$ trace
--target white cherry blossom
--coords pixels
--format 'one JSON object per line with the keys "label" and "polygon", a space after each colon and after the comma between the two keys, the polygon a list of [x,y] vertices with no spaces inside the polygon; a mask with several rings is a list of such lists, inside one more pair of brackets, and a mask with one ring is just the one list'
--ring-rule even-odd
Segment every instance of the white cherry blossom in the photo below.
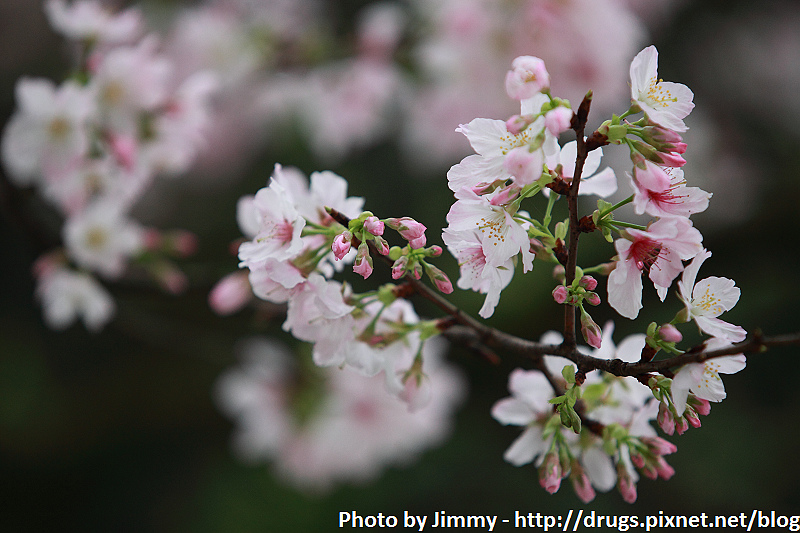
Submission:
{"label": "white cherry blossom", "polygon": [[702,332],[709,335],[732,342],[738,342],[744,340],[746,336],[746,332],[742,327],[731,324],[718,318],[720,314],[733,308],[738,301],[741,292],[732,279],[718,277],[709,277],[695,283],[698,271],[704,261],[711,256],[711,252],[703,249],[685,269],[682,278],[678,283],[680,297],[684,303],[687,316],[686,321],[694,320]]}
{"label": "white cherry blossom", "polygon": [[[742,354],[737,354],[710,359],[703,362],[684,365],[676,374],[672,381],[671,390],[672,396],[677,413],[683,413],[686,408],[688,393],[692,392],[697,398],[714,402],[720,402],[727,396],[719,373],[730,374],[736,373],[746,367],[746,357]],[[711,351],[728,347],[732,344],[725,339],[713,338],[706,341],[706,349]]]}
{"label": "white cherry blossom", "polygon": [[691,111],[694,106],[692,102],[693,94],[689,88],[682,84],[664,81],[658,78],[658,52],[654,46],[649,46],[641,51],[633,60],[630,67],[631,96],[632,103],[639,106],[647,116],[650,121],[663,127],[678,132],[683,132],[688,129],[683,120]]}

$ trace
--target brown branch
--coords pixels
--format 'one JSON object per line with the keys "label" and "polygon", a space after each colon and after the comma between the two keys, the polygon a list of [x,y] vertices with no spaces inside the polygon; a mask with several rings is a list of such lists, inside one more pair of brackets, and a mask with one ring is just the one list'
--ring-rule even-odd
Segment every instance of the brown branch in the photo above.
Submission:
{"label": "brown branch", "polygon": [[[574,281],[576,269],[578,241],[581,231],[578,215],[578,196],[583,167],[588,154],[584,138],[584,132],[591,104],[592,95],[591,90],[584,98],[572,120],[571,125],[576,134],[577,146],[577,155],[574,175],[567,196],[570,225],[567,258],[565,269],[565,283],[568,287]],[[564,305],[564,343],[566,347],[573,349],[576,345],[576,310],[574,306]]]}

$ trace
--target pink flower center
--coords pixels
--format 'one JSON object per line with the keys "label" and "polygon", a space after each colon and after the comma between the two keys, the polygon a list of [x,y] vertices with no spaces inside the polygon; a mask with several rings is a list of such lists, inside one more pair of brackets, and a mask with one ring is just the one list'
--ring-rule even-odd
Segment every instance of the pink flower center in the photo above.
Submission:
{"label": "pink flower center", "polygon": [[629,250],[629,258],[633,259],[638,269],[649,273],[649,270],[659,257],[661,250],[661,243],[652,239],[642,238],[634,241]]}

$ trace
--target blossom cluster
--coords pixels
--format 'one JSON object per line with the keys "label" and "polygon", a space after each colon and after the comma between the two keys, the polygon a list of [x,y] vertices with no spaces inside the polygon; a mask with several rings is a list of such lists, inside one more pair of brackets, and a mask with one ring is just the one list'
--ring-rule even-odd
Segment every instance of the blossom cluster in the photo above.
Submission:
{"label": "blossom cluster", "polygon": [[[170,291],[179,292],[187,280],[170,259],[190,254],[197,243],[187,231],[164,232],[141,225],[131,212],[158,175],[180,175],[200,158],[228,161],[237,141],[265,123],[276,124],[288,108],[298,116],[312,150],[332,160],[397,132],[411,145],[424,144],[431,159],[460,155],[464,137],[474,151],[449,169],[446,182],[454,197],[441,240],[460,265],[456,287],[485,295],[478,316],[490,319],[516,272],[551,265],[557,282],[552,291],[554,302],[566,308],[564,334],[546,333],[539,345],[560,347],[535,356],[536,369],[515,369],[508,380],[511,396],[496,403],[491,414],[500,423],[525,428],[504,455],[514,465],[536,464],[541,485],[553,494],[567,477],[583,502],[616,486],[627,503],[635,500],[638,476],[669,478],[675,473],[664,458],[677,448],[656,434],[652,421],[668,436],[695,426],[725,394],[719,374],[737,372],[746,366],[743,354],[699,360],[667,370],[626,377],[599,371],[601,361],[648,362],[656,357],[726,349],[745,338],[745,330],[718,317],[736,305],[741,293],[732,280],[718,276],[697,280],[700,268],[712,256],[690,217],[708,208],[711,195],[684,179],[686,118],[695,104],[687,86],[659,79],[656,47],[642,49],[629,65],[630,107],[584,138],[583,127],[593,92],[576,108],[554,93],[565,85],[591,85],[599,93],[616,91],[588,66],[602,61],[609,79],[637,33],[605,30],[602,47],[562,38],[583,30],[574,14],[613,12],[608,24],[634,21],[616,2],[532,2],[512,26],[505,9],[488,0],[412,4],[438,29],[412,55],[428,85],[415,87],[394,61],[403,41],[407,12],[393,3],[370,6],[357,26],[354,55],[310,67],[330,36],[320,29],[320,15],[313,2],[210,2],[183,12],[165,43],[146,31],[135,7],[113,15],[92,0],[48,0],[45,5],[51,25],[73,46],[77,68],[60,86],[49,80],[24,78],[17,85],[18,108],[2,135],[2,159],[15,185],[35,188],[63,216],[62,247],[43,254],[34,267],[47,324],[60,330],[80,318],[90,330],[100,330],[113,316],[115,303],[97,277],[113,283],[138,268]],[[239,269],[218,281],[208,297],[212,309],[224,316],[266,300],[286,315],[281,328],[310,347],[309,366],[288,355],[285,347],[266,340],[243,351],[243,365],[222,376],[217,390],[220,408],[241,422],[234,445],[245,459],[273,461],[277,471],[301,487],[325,488],[339,481],[372,478],[383,466],[401,462],[443,438],[465,385],[444,358],[441,334],[454,325],[472,326],[459,309],[436,321],[419,318],[409,298],[420,292],[434,300],[454,290],[448,274],[433,264],[444,248],[429,243],[425,224],[406,216],[387,217],[365,210],[363,198],[348,196],[348,181],[329,170],[309,175],[278,164],[264,187],[238,201],[236,217],[244,238],[237,245]],[[605,299],[620,316],[633,320],[641,314],[645,275],[663,303],[674,284],[681,304],[673,319],[613,344],[613,322],[600,329],[589,311]],[[578,265],[577,235],[600,235],[612,246],[607,263]],[[349,269],[366,281],[383,262],[393,281],[361,293],[343,279]],[[627,146],[633,168],[624,177],[602,165],[603,149]],[[682,350],[683,327],[692,321],[706,338],[700,346]],[[507,47],[493,49],[497,28],[540,27],[530,42],[529,32],[511,31]],[[486,98],[504,77],[506,94],[519,111],[507,119],[508,99]],[[597,209],[579,219],[578,196],[595,196]],[[506,54],[519,48],[542,49],[542,57],[519,55],[507,70]],[[453,129],[466,111],[482,117],[485,103],[501,119],[475,118]],[[639,221],[620,221],[620,207],[630,204]],[[558,55],[543,44],[550,33],[560,33]],[[452,141],[429,142],[445,125]],[[576,347],[575,316],[587,347]],[[473,349],[492,336],[480,329]],[[581,138],[561,144],[560,139],[571,130]],[[202,151],[210,137],[218,151]],[[467,94],[466,102],[451,98],[453,93]],[[567,202],[568,218],[556,217]],[[426,288],[423,274],[439,292]]]}
{"label": "blossom cluster", "polygon": [[[296,338],[313,344],[313,361],[321,367],[349,367],[369,377],[383,373],[387,389],[415,409],[423,406],[428,396],[429,378],[423,371],[423,347],[428,339],[439,333],[436,321],[421,321],[408,301],[399,297],[403,289],[399,285],[387,284],[374,291],[355,293],[351,286],[332,278],[346,263],[353,263],[352,270],[367,279],[372,272],[371,248],[388,258],[390,252],[397,256],[392,272],[395,279],[407,275],[418,280],[425,269],[432,279],[447,279],[443,272],[426,261],[424,257],[440,255],[441,247],[425,247],[424,226],[408,217],[380,220],[370,212],[362,212],[363,198],[347,197],[347,181],[330,171],[313,173],[308,180],[298,169],[277,166],[267,186],[239,201],[237,217],[242,231],[249,239],[239,246],[240,267],[246,268],[250,287],[260,299],[287,306],[286,319],[282,327]],[[211,295],[211,305],[226,312],[235,311],[226,301],[247,303],[240,294],[245,285],[228,281],[240,277],[235,273],[220,282]],[[393,228],[409,243],[403,248],[396,246],[391,249],[383,237],[386,227]]]}
{"label": "blossom cluster", "polygon": [[[466,134],[476,152],[451,169],[447,177],[457,200],[449,212],[444,237],[462,267],[458,286],[488,294],[480,315],[490,316],[519,259],[526,273],[532,266],[532,251],[543,260],[556,264],[563,278],[568,256],[563,240],[576,217],[550,229],[554,195],[595,194],[603,198],[617,191],[616,177],[609,171],[599,188],[592,187],[602,145],[615,144],[628,146],[634,171],[626,176],[633,194],[614,205],[600,199],[592,216],[584,218],[579,232],[601,231],[617,253],[610,263],[584,269],[575,264],[574,280],[565,280],[552,291],[557,303],[578,309],[584,339],[595,351],[583,350],[597,359],[617,359],[628,362],[649,361],[661,350],[675,355],[683,352],[675,346],[683,339],[678,326],[692,320],[708,338],[703,345],[711,351],[745,339],[744,329],[717,318],[737,303],[740,292],[731,279],[714,277],[696,281],[701,264],[712,255],[702,247],[702,236],[689,217],[707,208],[711,194],[686,184],[682,170],[686,148],[680,134],[688,129],[683,120],[694,106],[691,92],[686,86],[657,78],[657,51],[652,45],[635,56],[630,66],[631,106],[626,112],[607,121],[593,135],[595,162],[585,157],[579,189],[573,188],[573,167],[567,166],[555,137],[575,125],[572,113],[560,115],[570,105],[550,94],[548,73],[539,57],[517,57],[505,79],[508,96],[522,101],[521,113],[504,122],[478,118],[456,130]],[[551,493],[557,491],[563,478],[569,477],[577,495],[586,502],[594,498],[595,490],[608,490],[616,484],[626,502],[635,502],[637,474],[668,479],[675,472],[662,457],[677,448],[657,436],[649,422],[654,419],[667,435],[701,425],[697,414],[709,414],[709,401],[720,401],[726,396],[719,374],[736,372],[745,367],[743,354],[683,365],[674,375],[624,378],[594,373],[577,380],[575,364],[544,356],[544,372],[515,370],[508,384],[513,396],[494,405],[493,416],[502,423],[524,426],[525,431],[506,452],[506,460],[518,466],[537,460],[542,486]],[[610,337],[613,326],[601,331],[582,304],[598,305],[597,280],[587,273],[606,273],[608,302],[623,318],[635,319],[642,308],[643,276],[650,277],[662,302],[679,274],[678,295],[684,306],[668,325],[650,324],[647,333],[629,337],[615,350]],[[520,208],[522,201],[550,189],[545,218],[536,221]],[[632,202],[635,214],[654,217],[645,226],[613,219],[617,208]],[[627,117],[639,113],[644,117],[632,123]],[[543,344],[561,343],[560,339],[541,340]],[[552,378],[562,374],[566,382]]]}
{"label": "blossom cluster", "polygon": [[[459,263],[458,287],[486,294],[479,316],[490,318],[520,263],[523,274],[532,270],[534,261],[552,265],[561,282],[553,291],[555,302],[579,312],[581,331],[588,347],[577,350],[596,361],[615,359],[631,363],[652,360],[657,353],[680,354],[681,326],[693,320],[706,336],[705,350],[714,350],[745,339],[745,330],[717,318],[736,304],[740,290],[727,278],[696,279],[701,266],[710,256],[689,216],[707,208],[711,194],[686,184],[682,172],[686,147],[680,134],[687,129],[683,121],[693,107],[691,90],[682,85],[657,79],[657,50],[648,46],[633,59],[630,69],[631,105],[626,112],[603,123],[591,137],[559,145],[559,135],[577,128],[578,117],[567,100],[551,95],[551,77],[540,57],[519,56],[505,77],[507,95],[520,102],[520,113],[506,120],[478,118],[457,128],[476,150],[447,172],[448,185],[455,197],[441,238]],[[268,186],[239,202],[239,223],[249,240],[239,247],[240,266],[248,268],[249,285],[259,298],[288,306],[283,328],[299,339],[313,344],[313,362],[324,368],[346,367],[371,377],[383,373],[387,389],[417,409],[431,381],[423,370],[422,346],[448,325],[418,320],[401,285],[388,284],[361,295],[332,277],[342,264],[353,262],[353,271],[366,279],[374,272],[373,255],[384,256],[395,280],[420,279],[424,270],[442,293],[453,291],[447,276],[427,261],[443,252],[437,245],[426,247],[425,226],[407,217],[381,219],[363,208],[363,200],[346,196],[346,180],[329,172],[313,174],[309,183],[298,171],[277,166]],[[535,461],[542,486],[552,494],[568,476],[578,496],[586,502],[616,485],[626,502],[635,502],[638,476],[669,479],[675,472],[663,458],[677,448],[657,435],[652,420],[668,435],[701,425],[698,415],[708,415],[711,404],[726,397],[718,374],[736,372],[745,366],[743,354],[686,364],[673,373],[620,377],[546,354],[538,370],[515,369],[508,383],[512,396],[497,403],[491,413],[499,422],[526,428],[506,452],[505,459],[518,467]],[[676,277],[681,308],[669,324],[650,323],[646,333],[632,335],[614,347],[611,322],[601,331],[584,305],[601,305],[597,276],[607,276],[607,302],[623,317],[635,319],[642,309],[643,276],[649,277],[663,302]],[[616,253],[609,262],[590,267],[575,266],[573,279],[566,279],[566,267],[578,246],[566,250],[565,241],[577,219],[581,233],[600,233]],[[605,200],[619,191],[618,177],[611,168],[601,168],[602,146],[627,145],[633,167],[626,180],[631,195],[613,205]],[[600,198],[595,211],[579,220],[576,213],[554,224],[554,214],[559,198],[589,194]],[[617,209],[632,202],[635,214],[653,217],[645,225],[616,219]],[[522,205],[540,197],[547,203],[542,219],[534,218]],[[385,237],[387,229],[396,231],[407,245],[391,247]],[[562,345],[565,341],[558,333],[544,335],[541,345]],[[247,291],[245,284],[238,284],[228,292]],[[228,285],[224,279],[217,288],[220,296]],[[240,306],[247,297],[231,297]],[[627,118],[642,112],[640,120]]]}
{"label": "blossom cluster", "polygon": [[169,260],[169,256],[186,256],[196,245],[194,236],[182,230],[163,232],[140,225],[130,212],[157,175],[175,175],[187,169],[203,145],[215,78],[207,72],[196,72],[186,77],[177,77],[173,64],[164,56],[154,35],[145,35],[141,13],[133,8],[112,15],[95,2],[81,1],[68,4],[63,0],[49,0],[45,6],[51,25],[70,42],[79,58],[72,76],[59,84],[40,78],[22,78],[15,87],[18,108],[5,129],[2,140],[2,159],[15,185],[35,188],[64,218],[61,234],[63,247],[42,256],[35,269],[46,322],[54,328],[65,328],[80,317],[90,330],[100,330],[111,318],[116,304],[94,275],[110,281],[120,280],[132,262],[138,261],[148,274],[169,291],[177,292],[187,283],[182,273]]}

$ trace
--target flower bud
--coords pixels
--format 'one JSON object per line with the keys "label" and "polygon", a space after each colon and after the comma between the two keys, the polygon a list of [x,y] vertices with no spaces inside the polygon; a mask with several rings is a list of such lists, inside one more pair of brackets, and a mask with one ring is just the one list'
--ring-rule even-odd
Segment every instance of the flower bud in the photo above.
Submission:
{"label": "flower bud", "polygon": [[224,277],[216,283],[209,294],[208,299],[209,305],[213,311],[219,315],[224,316],[230,315],[244,308],[254,297],[248,278],[247,271],[239,271],[230,274]]}
{"label": "flower bud", "polygon": [[363,225],[366,230],[373,235],[377,236],[381,236],[384,232],[384,223],[374,216],[370,216],[364,221]]}
{"label": "flower bud", "polygon": [[369,249],[367,243],[362,243],[358,248],[358,252],[355,261],[353,269],[356,273],[361,275],[366,280],[371,274],[373,270],[373,264],[371,256],[369,254]]}
{"label": "flower bud", "polygon": [[675,420],[675,429],[680,436],[687,431],[689,426],[687,421],[685,417],[681,416]]}
{"label": "flower bud", "polygon": [[507,94],[513,99],[518,100],[522,100],[530,98],[543,90],[549,89],[550,83],[550,77],[547,71],[543,60],[533,56],[521,56],[514,59],[512,63],[512,70],[508,71],[506,76],[505,83]]}
{"label": "flower bud", "polygon": [[657,418],[657,422],[659,426],[665,434],[669,435],[673,435],[675,431],[675,420],[672,413],[666,406],[664,403],[660,403]]}
{"label": "flower bud", "polygon": [[617,466],[618,480],[617,487],[625,502],[631,504],[635,502],[637,498],[636,485],[624,465],[618,463]]}
{"label": "flower bud", "polygon": [[567,289],[564,285],[560,285],[553,290],[552,294],[557,304],[563,304],[567,301],[568,293]]}
{"label": "flower bud", "polygon": [[667,342],[671,342],[676,343],[682,341],[682,336],[679,330],[673,325],[669,324],[665,324],[658,330],[658,334],[661,339]]}
{"label": "flower bud", "polygon": [[686,161],[680,154],[672,152],[658,152],[657,155],[658,160],[657,163],[668,167],[681,167],[685,165]]}
{"label": "flower bud", "polygon": [[518,135],[523,131],[529,126],[531,122],[527,116],[514,115],[506,121],[506,128],[508,132],[514,135]]}
{"label": "flower bud", "polygon": [[425,263],[426,272],[431,280],[440,292],[445,294],[449,294],[453,292],[453,287],[451,282],[446,274],[438,268],[432,265]]}
{"label": "flower bud", "polygon": [[503,166],[505,170],[515,178],[514,181],[520,187],[534,183],[543,174],[544,154],[542,150],[535,150],[531,151],[527,144],[513,149],[508,152],[503,160]]}
{"label": "flower bud", "polygon": [[580,278],[579,285],[583,287],[589,291],[594,291],[598,283],[594,277],[587,275],[585,275]]}
{"label": "flower bud", "polygon": [[596,306],[600,305],[601,301],[600,297],[597,293],[593,292],[588,292],[585,297],[586,301],[591,305]]}
{"label": "flower bud", "polygon": [[545,126],[549,132],[555,136],[557,136],[571,128],[571,121],[573,116],[573,112],[571,109],[561,106],[559,106],[545,114]]}
{"label": "flower bud", "polygon": [[543,463],[539,470],[539,478],[540,484],[545,490],[551,494],[557,492],[560,487],[562,471],[559,459],[556,454],[551,452],[546,455]]}
{"label": "flower bud", "polygon": [[596,495],[590,480],[578,461],[572,461],[570,477],[575,494],[585,503],[588,503],[594,499]]}
{"label": "flower bud", "polygon": [[349,231],[345,231],[335,236],[332,245],[332,250],[336,260],[342,260],[349,251],[351,247],[351,242],[352,236]]}
{"label": "flower bud", "polygon": [[586,312],[582,310],[580,319],[581,323],[581,331],[586,342],[591,346],[597,349],[601,348],[602,336],[602,332],[599,327]]}

